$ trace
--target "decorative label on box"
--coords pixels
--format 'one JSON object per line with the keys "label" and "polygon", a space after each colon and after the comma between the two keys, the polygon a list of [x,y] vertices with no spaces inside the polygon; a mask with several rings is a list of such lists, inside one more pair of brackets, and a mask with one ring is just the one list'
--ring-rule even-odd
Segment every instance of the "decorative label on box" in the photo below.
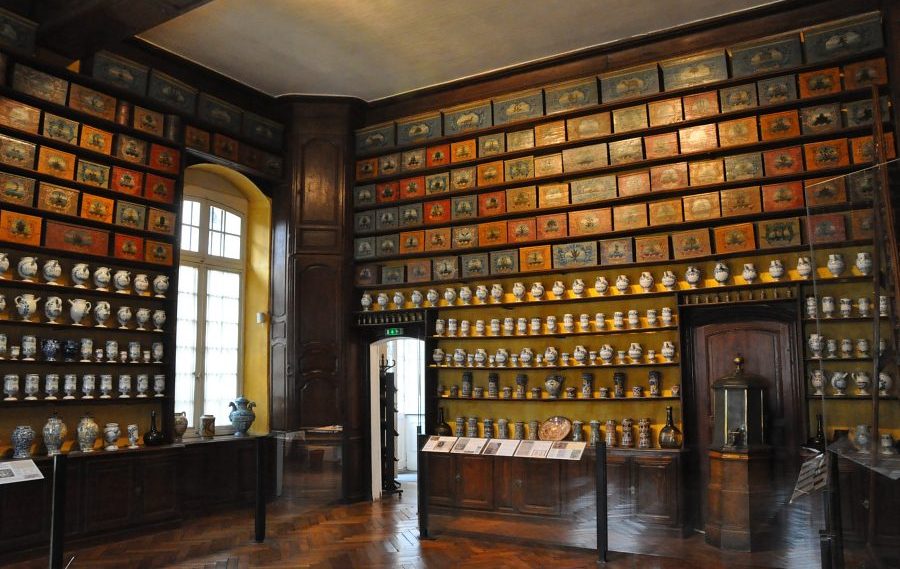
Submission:
{"label": "decorative label on box", "polygon": [[566,121],[566,125],[567,139],[570,141],[588,139],[599,136],[611,134],[611,117],[609,112],[602,112],[595,114],[572,118]]}
{"label": "decorative label on box", "polygon": [[414,227],[422,225],[423,221],[423,212],[421,203],[415,203],[398,207],[398,227]]}
{"label": "decorative label on box", "polygon": [[757,125],[756,117],[745,117],[745,118],[722,122],[718,123],[719,142],[721,147],[726,147],[749,144],[758,142]]}
{"label": "decorative label on box", "polygon": [[610,208],[599,208],[599,209],[575,211],[568,213],[568,223],[570,236],[579,236],[594,235],[612,232],[612,216]]}
{"label": "decorative label on box", "polygon": [[684,115],[685,120],[690,120],[717,115],[719,111],[718,91],[708,91],[706,92],[685,96],[683,99]]}
{"label": "decorative label on box", "polygon": [[446,193],[450,191],[450,181],[448,171],[430,175],[425,177],[425,191],[426,195],[432,195]]}
{"label": "decorative label on box", "polygon": [[841,116],[839,104],[835,103],[821,105],[800,109],[801,116],[800,120],[803,134],[817,134],[830,132],[841,128]]}
{"label": "decorative label on box", "polygon": [[451,241],[453,249],[459,249],[470,248],[478,246],[478,240],[477,225],[467,225],[465,226],[456,226],[451,228],[452,237]]}
{"label": "decorative label on box", "polygon": [[142,230],[145,228],[146,218],[146,207],[141,205],[123,201],[118,201],[116,205],[115,224],[133,229]]}
{"label": "decorative label on box", "polygon": [[394,207],[378,209],[375,213],[376,230],[380,231],[396,229],[398,226],[398,208]]}
{"label": "decorative label on box", "polygon": [[145,241],[145,261],[152,263],[172,266],[173,261],[173,249],[171,244],[148,240]]}
{"label": "decorative label on box", "polygon": [[404,265],[386,265],[381,268],[381,284],[402,284],[404,281]]}
{"label": "decorative label on box", "polygon": [[519,249],[519,267],[522,272],[544,271],[552,269],[552,257],[551,248],[548,244],[543,246],[539,246],[523,247]]}
{"label": "decorative label on box", "polygon": [[[131,162],[145,165],[147,157],[147,142],[130,136],[119,134],[116,138],[116,157]],[[358,172],[363,174],[365,177],[365,172]]]}
{"label": "decorative label on box", "polygon": [[671,237],[674,256],[676,260],[693,258],[711,255],[711,246],[708,228],[699,229],[672,233]]}
{"label": "decorative label on box", "polygon": [[667,234],[659,235],[636,237],[634,239],[635,262],[640,263],[656,262],[669,260],[669,239]]}
{"label": "decorative label on box", "polygon": [[506,146],[508,152],[512,152],[534,148],[535,142],[534,129],[528,129],[507,133],[506,138],[507,141]]}
{"label": "decorative label on box", "polygon": [[527,187],[515,188],[506,190],[506,203],[508,212],[529,211],[536,209],[537,205],[536,196],[536,186],[525,186]]}
{"label": "decorative label on box", "polygon": [[720,183],[724,182],[724,172],[723,161],[720,159],[711,160],[693,161],[688,164],[689,170],[690,186],[699,186]]}
{"label": "decorative label on box", "polygon": [[150,73],[147,93],[148,97],[171,107],[178,111],[190,115],[194,115],[198,90],[165,74],[153,69]]}
{"label": "decorative label on box", "polygon": [[534,218],[527,218],[523,219],[511,220],[507,222],[507,241],[510,243],[520,243],[534,241],[536,238],[536,226]]}
{"label": "decorative label on box", "polygon": [[446,165],[450,163],[450,144],[444,144],[440,145],[426,147],[426,166],[429,168]]}
{"label": "decorative label on box", "polygon": [[507,221],[480,223],[478,227],[479,235],[479,243],[483,246],[487,246],[498,245],[507,243]]}
{"label": "decorative label on box", "polygon": [[389,182],[375,185],[376,198],[376,202],[380,204],[396,202],[399,198],[399,186],[397,182]]}
{"label": "decorative label on box", "polygon": [[416,171],[424,169],[426,166],[426,152],[424,148],[411,149],[413,150],[404,151],[401,155],[401,171],[406,172]]}
{"label": "decorative label on box", "polygon": [[567,214],[563,213],[540,216],[536,217],[537,240],[559,239],[567,236],[568,232]]}
{"label": "decorative label on box", "polygon": [[506,213],[505,192],[500,191],[478,195],[478,212],[479,216],[488,216],[501,215]]}
{"label": "decorative label on box", "polygon": [[758,81],[757,86],[758,98],[760,106],[779,104],[795,100],[797,99],[796,77],[792,74]]}
{"label": "decorative label on box", "polygon": [[683,120],[683,111],[682,98],[677,98],[648,102],[649,125],[652,127],[674,124]]}
{"label": "decorative label on box", "polygon": [[144,197],[151,200],[166,203],[173,203],[175,192],[175,180],[166,177],[148,173],[145,178],[144,193]]}
{"label": "decorative label on box", "polygon": [[615,175],[608,175],[595,177],[575,179],[570,182],[571,202],[575,204],[587,203],[601,201],[617,197],[617,188]]}
{"label": "decorative label on box", "polygon": [[39,187],[38,202],[38,209],[52,212],[63,215],[78,216],[78,201],[80,192],[52,184],[42,182]]}
{"label": "decorative label on box", "polygon": [[728,69],[724,51],[716,50],[702,54],[660,62],[665,90],[679,89],[712,82],[728,79]]}
{"label": "decorative label on box", "polygon": [[513,181],[530,179],[534,177],[534,163],[532,155],[525,157],[504,161],[505,177],[505,181]]}
{"label": "decorative label on box", "polygon": [[756,84],[751,83],[722,89],[719,92],[721,111],[725,113],[752,108],[758,106],[757,91]]}
{"label": "decorative label on box", "polygon": [[490,261],[490,275],[513,274],[519,272],[519,254],[517,249],[508,249],[489,253]]}
{"label": "decorative label on box", "polygon": [[650,193],[650,176],[648,171],[642,169],[642,171],[623,173],[617,176],[619,192],[619,196],[630,196]]}
{"label": "decorative label on box", "polygon": [[391,148],[395,146],[395,124],[390,122],[361,129],[355,132],[355,145],[357,154],[361,155]]}
{"label": "decorative label on box", "polygon": [[0,172],[0,201],[30,207],[34,204],[34,179],[27,178],[4,172]]}
{"label": "decorative label on box", "polygon": [[478,157],[485,157],[500,154],[506,151],[505,144],[505,137],[503,133],[497,133],[480,136],[478,139]]}
{"label": "decorative label on box", "polygon": [[75,180],[81,183],[102,188],[109,188],[110,167],[105,165],[79,159],[76,172]]}
{"label": "decorative label on box", "polygon": [[444,136],[451,136],[465,132],[485,128],[493,125],[491,101],[482,101],[480,102],[466,104],[443,111],[444,123]]}
{"label": "decorative label on box", "polygon": [[69,82],[18,63],[14,66],[13,81],[13,88],[28,95],[60,105],[65,105],[69,86]]}
{"label": "decorative label on box", "polygon": [[622,108],[613,110],[612,113],[614,132],[620,133],[648,128],[648,123],[647,108],[644,104],[635,106]]}
{"label": "decorative label on box", "polygon": [[866,14],[852,17],[818,26],[804,31],[804,49],[807,63],[817,63],[875,50],[883,48],[883,41],[881,15],[877,11]]}
{"label": "decorative label on box", "polygon": [[204,152],[210,152],[211,148],[211,136],[209,132],[195,127],[191,125],[186,125],[184,134],[185,140],[185,146]]}
{"label": "decorative label on box", "polygon": [[[0,163],[18,167],[24,169],[30,170],[34,169],[35,155],[36,148],[34,144],[10,137],[4,135],[0,135]],[[51,171],[49,170],[44,173],[58,176],[70,172],[75,163],[68,161],[64,164],[59,164],[66,167],[59,169],[55,168]],[[57,154],[51,150],[46,150],[47,147],[41,147],[41,155],[49,157]],[[44,172],[41,168],[41,161],[39,161],[38,172]],[[65,153],[61,153],[70,156],[72,156]],[[71,179],[71,173],[68,177]]]}
{"label": "decorative label on box", "polygon": [[441,126],[441,114],[438,112],[398,120],[396,124],[397,132],[397,146],[403,146],[418,142],[422,142],[441,137],[442,133]]}
{"label": "decorative label on box", "polygon": [[480,187],[504,182],[503,165],[503,161],[496,161],[477,165],[477,185]]}
{"label": "decorative label on box", "polygon": [[399,252],[399,235],[394,234],[376,237],[376,256],[381,257],[387,257],[395,255]]}
{"label": "decorative label on box", "polygon": [[802,184],[800,181],[766,185],[762,186],[762,196],[763,208],[766,212],[798,209],[804,207],[804,200]]}
{"label": "decorative label on box", "polygon": [[653,167],[650,170],[650,187],[652,192],[683,188],[688,186],[688,164],[685,162],[680,162]]}
{"label": "decorative label on box", "polygon": [[791,218],[756,222],[756,225],[760,248],[764,249],[795,246],[801,244],[801,231],[799,218],[795,217]]}
{"label": "decorative label on box", "polygon": [[493,99],[493,110],[494,124],[501,125],[514,122],[543,116],[544,112],[544,103],[541,89],[525,92],[512,94]]}
{"label": "decorative label on box", "polygon": [[563,168],[562,153],[553,154],[535,157],[534,161],[535,177],[543,177],[557,175],[563,173]]}
{"label": "decorative label on box", "polygon": [[602,102],[607,103],[619,100],[654,94],[660,92],[659,74],[656,63],[640,66],[600,75]]}
{"label": "decorative label on box", "polygon": [[607,143],[601,143],[580,147],[566,149],[562,151],[563,166],[564,172],[573,172],[605,166],[609,164],[607,154]]}
{"label": "decorative label on box", "polygon": [[139,261],[143,261],[145,257],[145,250],[144,241],[142,238],[129,235],[125,235],[116,233],[114,236],[114,244],[113,257],[118,258]]}
{"label": "decorative label on box", "polygon": [[197,117],[232,135],[239,135],[241,130],[242,112],[240,108],[216,97],[201,92],[197,98]]}
{"label": "decorative label on box", "polygon": [[598,264],[597,242],[593,241],[570,243],[552,246],[553,256],[553,268],[563,269],[594,266]]}
{"label": "decorative label on box", "polygon": [[433,279],[437,281],[442,281],[451,280],[459,278],[458,257],[454,256],[450,256],[446,257],[437,257],[432,260]]}
{"label": "decorative label on box", "polygon": [[358,238],[354,239],[354,259],[361,259],[374,258],[375,254],[375,237],[365,237],[363,238]]}
{"label": "decorative label on box", "polygon": [[149,166],[156,169],[169,173],[178,174],[180,167],[180,154],[178,150],[157,144],[151,144],[149,158]]}
{"label": "decorative label on box", "polygon": [[451,249],[451,235],[450,228],[438,228],[438,229],[425,230],[425,241],[424,248],[426,252],[437,251],[446,251]]}
{"label": "decorative label on box", "polygon": [[111,155],[113,146],[113,133],[98,129],[84,123],[81,128],[80,141],[79,145],[84,148],[106,155]]}
{"label": "decorative label on box", "polygon": [[645,152],[647,160],[677,156],[679,152],[677,133],[672,132],[657,135],[647,136],[644,137]]}
{"label": "decorative label on box", "polygon": [[470,161],[476,159],[477,148],[475,139],[467,139],[469,140],[460,141],[451,143],[450,148],[451,148],[450,155],[451,163],[457,163]]}
{"label": "decorative label on box", "polygon": [[783,148],[763,152],[763,158],[765,169],[765,175],[768,177],[798,173],[803,171],[803,165],[802,152],[799,146]]}
{"label": "decorative label on box", "polygon": [[681,152],[686,153],[700,152],[717,148],[718,142],[716,127],[715,123],[700,125],[679,129],[678,134]]}
{"label": "decorative label on box", "polygon": [[721,254],[754,250],[756,247],[753,224],[751,223],[740,224],[714,228],[716,253]]}
{"label": "decorative label on box", "polygon": [[378,157],[378,171],[380,176],[387,176],[395,174],[400,171],[400,165],[401,155],[398,153],[386,155]]}
{"label": "decorative label on box", "polygon": [[460,261],[462,266],[462,278],[488,276],[490,267],[488,254],[482,253],[480,254],[461,255]]}
{"label": "decorative label on box", "polygon": [[425,224],[431,225],[450,221],[451,207],[451,202],[450,198],[445,200],[441,200],[428,202],[423,203],[423,211]]}
{"label": "decorative label on box", "polygon": [[569,204],[569,191],[568,184],[564,183],[546,184],[538,187],[538,207],[542,209],[552,207],[561,207]]}
{"label": "decorative label on box", "polygon": [[763,175],[763,166],[761,156],[759,152],[749,153],[725,157],[725,162],[726,180],[730,182],[740,180],[761,178]]}
{"label": "decorative label on box", "polygon": [[81,217],[108,224],[113,223],[114,204],[114,200],[85,193],[82,198],[80,213]]}
{"label": "decorative label on box", "polygon": [[758,214],[762,212],[762,204],[760,196],[760,189],[756,186],[730,189],[720,191],[720,201],[722,217],[728,217],[744,215]]}
{"label": "decorative label on box", "polygon": [[887,68],[885,58],[879,58],[860,62],[848,64],[843,67],[844,84],[847,90],[857,89],[877,85],[883,85],[887,83]]}
{"label": "decorative label on box", "polygon": [[[249,112],[243,112],[242,134],[253,142],[267,146],[271,148],[281,148],[282,144],[284,128],[281,124]],[[393,140],[393,131],[391,125],[391,140]]]}
{"label": "decorative label on box", "polygon": [[[74,179],[75,165],[75,155],[71,153],[63,152],[47,146],[41,146],[38,159],[38,171],[45,174],[68,180]],[[5,141],[0,136],[0,155],[6,158],[7,154]],[[33,158],[28,158],[29,169]]]}
{"label": "decorative label on box", "polygon": [[377,283],[378,265],[366,264],[368,265],[358,265],[355,269],[355,273],[354,284],[360,287],[373,285]]}
{"label": "decorative label on box", "polygon": [[70,85],[69,94],[68,106],[74,109],[103,119],[109,121],[114,121],[116,112],[116,98],[74,83]]}
{"label": "decorative label on box", "polygon": [[609,163],[613,165],[623,164],[643,160],[644,156],[641,136],[634,138],[614,141],[609,143]]}
{"label": "decorative label on box", "polygon": [[634,259],[632,242],[631,238],[601,240],[599,243],[600,259],[600,265],[615,265],[632,263]]}
{"label": "decorative label on box", "polygon": [[548,115],[582,108],[598,104],[597,78],[592,77],[585,79],[577,80],[544,88],[544,94],[546,105],[546,111]]}
{"label": "decorative label on box", "polygon": [[162,113],[154,111],[135,105],[133,112],[132,124],[134,129],[157,136],[162,137],[164,133],[164,118]]}
{"label": "decorative label on box", "polygon": [[684,221],[695,221],[706,220],[720,217],[720,205],[718,192],[708,192],[710,193],[699,194],[682,197],[683,203]]}
{"label": "decorative label on box", "polygon": [[[402,179],[397,182],[400,199],[407,199],[420,198],[425,196],[425,178],[420,176],[420,177]],[[356,206],[360,205],[359,203],[355,203]]]}
{"label": "decorative label on box", "polygon": [[406,261],[406,267],[407,283],[427,282],[431,277],[432,271],[430,259],[418,259],[414,260]]}
{"label": "decorative label on box", "polygon": [[39,109],[11,99],[0,97],[0,124],[14,129],[36,134],[39,128],[41,111]]}
{"label": "decorative label on box", "polygon": [[566,129],[564,120],[560,120],[552,122],[536,125],[534,129],[535,145],[539,147],[562,143],[566,141]]}
{"label": "decorative label on box", "polygon": [[845,178],[841,177],[828,177],[804,180],[804,188],[806,203],[809,207],[814,207],[844,203],[846,202],[847,198]]}
{"label": "decorative label on box", "polygon": [[798,74],[799,92],[801,98],[817,97],[837,93],[841,91],[841,83],[840,70],[837,66],[832,68],[817,70]]}
{"label": "decorative label on box", "polygon": [[375,231],[375,212],[369,212],[354,213],[354,232],[357,234],[363,234]]}
{"label": "decorative label on box", "polygon": [[20,213],[6,210],[0,211],[0,240],[16,243],[34,246],[39,246],[41,241],[42,227],[40,217]]}
{"label": "decorative label on box", "polygon": [[170,235],[174,235],[175,229],[175,213],[160,210],[155,208],[149,208],[147,216],[147,230],[152,232]]}
{"label": "decorative label on box", "polygon": [[843,214],[824,214],[809,216],[807,220],[808,239],[810,244],[817,245],[817,244],[834,243],[840,242],[846,240],[846,235],[845,218]]}
{"label": "decorative label on box", "polygon": [[674,199],[657,201],[648,203],[648,207],[650,226],[659,226],[684,222],[682,201],[679,197]]}
{"label": "decorative label on box", "polygon": [[470,196],[451,197],[452,208],[451,215],[451,220],[471,219],[477,216],[477,197],[471,194]]}
{"label": "decorative label on box", "polygon": [[640,228],[648,226],[648,222],[646,204],[640,203],[617,206],[613,207],[613,213],[614,227],[616,231],[620,231]]}
{"label": "decorative label on box", "polygon": [[849,165],[849,152],[846,138],[838,139],[807,144],[803,145],[807,171],[841,167]]}
{"label": "decorative label on box", "polygon": [[110,232],[98,230],[48,220],[46,226],[46,236],[44,244],[45,248],[99,256],[107,256],[108,252]]}
{"label": "decorative label on box", "polygon": [[870,208],[865,210],[855,210],[850,212],[851,235],[853,239],[872,239],[874,232],[874,225],[873,212]]}
{"label": "decorative label on box", "polygon": [[424,231],[411,231],[407,232],[401,232],[399,235],[399,254],[412,254],[422,252],[424,252],[424,239],[425,241]]}
{"label": "decorative label on box", "polygon": [[796,67],[802,65],[801,41],[796,33],[784,36],[764,38],[753,42],[734,46],[729,49],[733,77],[737,78],[755,74],[768,72]]}

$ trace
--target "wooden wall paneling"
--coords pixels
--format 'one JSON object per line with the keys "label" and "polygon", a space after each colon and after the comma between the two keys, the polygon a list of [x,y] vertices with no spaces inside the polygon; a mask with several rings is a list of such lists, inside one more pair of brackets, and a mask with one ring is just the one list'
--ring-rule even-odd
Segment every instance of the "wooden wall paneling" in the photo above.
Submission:
{"label": "wooden wall paneling", "polygon": [[167,520],[179,517],[180,513],[180,506],[176,489],[179,481],[179,463],[180,457],[175,455],[162,456],[144,456],[139,458],[136,479],[137,486],[140,490],[137,496],[140,508],[140,516],[142,521],[148,523]]}
{"label": "wooden wall paneling", "polygon": [[136,503],[134,496],[136,489],[134,485],[136,463],[131,460],[119,460],[115,457],[99,457],[85,463],[82,491],[82,505],[84,513],[84,532],[92,533],[127,527],[131,525],[136,515]]}
{"label": "wooden wall paneling", "polygon": [[[900,53],[900,5],[896,2],[889,0],[880,1],[884,21],[885,41],[885,53],[895,55],[887,58],[889,86],[891,93],[891,100],[895,102],[900,101],[900,57],[895,56]],[[900,132],[900,117],[896,105],[892,108],[894,132]]]}

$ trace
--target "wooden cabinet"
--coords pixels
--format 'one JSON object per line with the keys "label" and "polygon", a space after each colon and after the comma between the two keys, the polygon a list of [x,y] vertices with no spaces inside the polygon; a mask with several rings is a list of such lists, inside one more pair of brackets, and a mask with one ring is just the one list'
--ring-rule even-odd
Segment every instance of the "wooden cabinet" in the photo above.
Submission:
{"label": "wooden cabinet", "polygon": [[608,510],[610,515],[630,519],[653,529],[682,531],[684,524],[683,506],[684,498],[681,452],[656,450],[634,451],[610,449],[607,459],[607,482]]}

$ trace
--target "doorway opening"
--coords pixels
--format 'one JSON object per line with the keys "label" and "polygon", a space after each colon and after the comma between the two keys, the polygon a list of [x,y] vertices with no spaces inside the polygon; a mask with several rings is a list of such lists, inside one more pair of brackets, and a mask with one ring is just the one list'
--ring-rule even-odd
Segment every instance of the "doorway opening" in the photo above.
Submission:
{"label": "doorway opening", "polygon": [[379,340],[371,344],[369,349],[370,369],[371,463],[372,497],[375,501],[393,488],[395,484],[404,484],[413,479],[410,475],[417,471],[417,435],[425,433],[424,352],[424,341],[416,338],[396,337]]}

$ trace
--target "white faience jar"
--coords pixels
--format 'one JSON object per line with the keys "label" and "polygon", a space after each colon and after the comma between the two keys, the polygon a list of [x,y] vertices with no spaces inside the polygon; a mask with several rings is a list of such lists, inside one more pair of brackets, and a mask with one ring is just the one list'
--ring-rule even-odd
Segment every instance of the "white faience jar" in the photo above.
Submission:
{"label": "white faience jar", "polygon": [[136,294],[143,295],[148,291],[150,287],[150,283],[148,275],[144,274],[136,274],[133,280],[133,287]]}
{"label": "white faience jar", "polygon": [[597,293],[602,296],[606,294],[609,288],[609,283],[605,276],[598,276],[595,281],[594,288]]}
{"label": "white faience jar", "polygon": [[0,252],[0,279],[5,278],[3,275],[8,271],[9,267],[9,261],[7,253]]}
{"label": "white faience jar", "polygon": [[811,384],[815,390],[813,395],[820,396],[825,394],[823,389],[826,383],[825,375],[823,370],[819,369],[814,369],[811,374]]}
{"label": "white faience jar", "polygon": [[162,328],[166,321],[166,314],[165,310],[155,310],[152,315],[152,319],[154,326],[154,331],[162,331]]}
{"label": "white faience jar", "polygon": [[586,290],[586,286],[584,280],[580,278],[577,278],[573,280],[571,289],[574,296],[581,298]]}
{"label": "white faience jar", "polygon": [[857,395],[862,396],[866,396],[870,395],[868,390],[871,383],[871,379],[868,373],[864,371],[858,371],[851,373],[857,388]]}
{"label": "white faience jar", "polygon": [[531,285],[530,294],[534,300],[541,300],[545,294],[545,290],[544,285],[540,282],[536,282]]}
{"label": "white faience jar", "polygon": [[131,319],[133,315],[131,308],[127,306],[120,306],[117,310],[116,317],[119,324],[119,329],[128,329],[128,323]]}
{"label": "white faience jar", "polygon": [[100,267],[94,270],[93,279],[95,289],[104,291],[107,290],[112,277],[111,270],[107,267]]}
{"label": "white faience jar", "polygon": [[154,295],[158,298],[164,298],[167,291],[169,287],[169,277],[166,275],[156,275],[153,280],[153,287]]}
{"label": "white faience jar", "polygon": [[812,274],[813,270],[812,264],[809,257],[805,256],[800,256],[798,259],[796,268],[799,276],[804,279],[808,278]]}
{"label": "white faience jar", "polygon": [[363,311],[369,311],[372,305],[373,301],[372,297],[370,293],[366,292],[361,296],[360,303],[362,307]]}
{"label": "white faience jar", "polygon": [[714,267],[713,272],[713,277],[716,282],[720,285],[725,285],[730,277],[730,270],[727,265],[722,262],[717,262]]}
{"label": "white faience jar", "polygon": [[666,270],[663,274],[661,278],[661,282],[667,290],[674,290],[677,280],[675,274],[670,270]]}
{"label": "white faience jar", "polygon": [[16,310],[21,319],[25,321],[30,321],[31,316],[37,311],[37,303],[42,299],[30,293],[25,293],[14,298],[14,302],[16,306]]}
{"label": "white faience jar", "polygon": [[860,274],[864,276],[868,276],[871,272],[872,268],[872,260],[871,253],[865,252],[857,252],[856,260],[855,265]]}
{"label": "white faience jar", "polygon": [[56,323],[56,319],[61,315],[63,309],[62,298],[55,296],[48,297],[44,303],[44,312],[48,323]]}
{"label": "white faience jar", "polygon": [[42,270],[42,275],[47,284],[54,285],[58,285],[57,278],[58,280],[62,273],[62,268],[58,260],[52,259],[44,263]]}
{"label": "white faience jar", "polygon": [[120,270],[113,275],[113,283],[117,293],[124,294],[130,294],[131,279],[131,275],[130,271]]}
{"label": "white faience jar", "polygon": [[692,265],[687,267],[685,274],[685,281],[689,284],[690,288],[696,288],[700,282],[701,278],[701,274],[700,269]]}
{"label": "white faience jar", "polygon": [[640,274],[639,280],[639,284],[644,292],[651,292],[655,282],[653,275],[649,271],[645,271]]}
{"label": "white faience jar", "polygon": [[415,308],[421,308],[424,298],[422,293],[418,290],[413,290],[411,294],[410,299],[412,303]]}
{"label": "white faience jar", "polygon": [[392,299],[394,304],[398,309],[402,309],[405,305],[405,295],[401,291],[397,291],[393,293]]}
{"label": "white faience jar", "polygon": [[608,344],[603,344],[600,349],[598,353],[599,356],[604,365],[608,365],[611,363],[614,353],[614,349]]}
{"label": "white faience jar", "polygon": [[562,281],[557,280],[553,283],[551,291],[555,298],[560,299],[565,294],[566,288]]}
{"label": "white faience jar", "polygon": [[72,268],[70,273],[72,282],[73,282],[75,288],[86,288],[85,285],[90,279],[90,271],[89,266],[85,263],[76,263]]}
{"label": "white faience jar", "polygon": [[829,271],[833,277],[839,277],[843,272],[845,268],[845,265],[842,254],[838,253],[828,255],[827,267]]}
{"label": "white faience jar", "polygon": [[749,284],[752,284],[758,277],[758,273],[754,263],[745,263],[743,266],[742,275],[743,279]]}
{"label": "white faience jar", "polygon": [[462,286],[459,291],[459,298],[464,305],[469,305],[473,297],[473,294],[471,290],[468,286]]}
{"label": "white faience jar", "polygon": [[495,361],[498,367],[505,367],[509,359],[509,355],[508,351],[504,348],[498,348],[495,354]]}
{"label": "white faience jar", "polygon": [[768,271],[770,275],[774,281],[779,281],[782,277],[784,275],[785,271],[782,261],[778,259],[773,259],[770,263]]}
{"label": "white faience jar", "polygon": [[17,266],[17,271],[22,280],[26,282],[32,282],[37,274],[38,270],[37,258],[30,256],[25,256],[20,259]]}
{"label": "white faience jar", "polygon": [[642,346],[638,343],[631,343],[628,350],[628,355],[632,362],[633,363],[639,363],[643,354]]}
{"label": "white faience jar", "polygon": [[615,285],[617,290],[621,293],[625,293],[628,292],[630,285],[630,281],[627,275],[621,274],[617,276]]}
{"label": "white faience jar", "polygon": [[111,315],[111,307],[108,301],[98,301],[94,307],[94,317],[97,323],[96,327],[102,328],[106,328],[106,323],[109,319]]}
{"label": "white faience jar", "polygon": [[531,365],[534,356],[532,351],[529,347],[524,347],[520,352],[519,356],[519,360],[520,360],[523,366],[527,366]]}
{"label": "white faience jar", "polygon": [[588,352],[584,346],[580,345],[576,345],[573,351],[574,360],[580,364],[584,364],[588,356]]}
{"label": "white faience jar", "polygon": [[671,341],[664,341],[661,349],[661,353],[666,362],[670,362],[674,361],[675,349],[675,344]]}
{"label": "white faience jar", "polygon": [[549,365],[556,365],[559,359],[559,353],[556,347],[548,346],[545,350],[544,354],[544,358],[548,366]]}
{"label": "white faience jar", "polygon": [[487,286],[483,285],[477,285],[475,291],[475,298],[481,303],[485,303],[489,296],[489,292]]}
{"label": "white faience jar", "polygon": [[893,383],[893,379],[891,375],[887,372],[883,371],[879,373],[879,382],[878,387],[880,396],[889,396],[890,391]]}
{"label": "white faience jar", "polygon": [[389,297],[387,293],[381,292],[376,297],[376,303],[381,311],[386,310],[389,303]]}
{"label": "white faience jar", "polygon": [[847,381],[849,374],[848,372],[836,371],[832,374],[830,382],[834,391],[833,395],[838,396],[842,396],[846,395]]}
{"label": "white faience jar", "polygon": [[438,291],[434,289],[429,289],[426,294],[426,298],[430,305],[431,306],[437,306],[438,301],[440,297]]}
{"label": "white faience jar", "polygon": [[521,301],[524,299],[526,291],[524,284],[521,282],[515,282],[513,286],[512,291],[513,295],[517,301]]}
{"label": "white faience jar", "polygon": [[490,295],[494,302],[502,302],[505,294],[503,288],[501,284],[496,283],[491,286]]}

